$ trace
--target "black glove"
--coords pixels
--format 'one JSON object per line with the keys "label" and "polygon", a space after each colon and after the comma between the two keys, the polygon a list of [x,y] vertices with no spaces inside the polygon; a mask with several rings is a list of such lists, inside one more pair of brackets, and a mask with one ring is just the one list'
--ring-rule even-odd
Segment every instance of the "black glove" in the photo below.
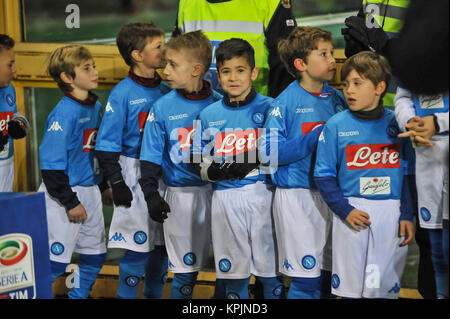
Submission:
{"label": "black glove", "polygon": [[166,201],[160,196],[159,192],[155,191],[153,192],[152,192],[145,198],[147,203],[148,212],[151,218],[155,221],[161,223],[163,223],[165,218],[167,218],[167,213],[171,212],[170,211],[170,208]]}
{"label": "black glove", "polygon": [[13,120],[15,119],[8,121],[8,134],[11,138],[15,139],[19,139],[25,137],[26,135],[26,130],[25,130],[23,122],[19,120]]}
{"label": "black glove", "polygon": [[131,203],[133,199],[132,192],[123,180],[111,185],[113,197],[113,201],[116,206],[124,206],[128,208],[131,207]]}
{"label": "black glove", "polygon": [[8,135],[4,135],[3,132],[0,131],[0,151],[1,153],[4,149],[4,146],[8,143],[9,137]]}
{"label": "black glove", "polygon": [[355,16],[353,16],[346,18],[345,23],[348,26],[348,30],[344,29],[341,31],[344,36],[346,43],[351,43],[349,48],[345,53],[348,58],[347,54],[356,53],[358,52],[349,52],[352,50],[359,49],[361,45],[364,50],[370,50],[382,54],[387,44],[389,39],[387,35],[381,27],[376,27],[368,28],[366,24],[367,22],[366,18]]}
{"label": "black glove", "polygon": [[258,150],[254,150],[252,151],[246,152],[236,155],[233,162],[227,168],[227,172],[232,178],[237,179],[242,179],[246,177],[250,172],[260,166],[260,162],[258,156]]}
{"label": "black glove", "polygon": [[357,53],[363,51],[367,50],[361,43],[352,37],[349,33],[349,28],[343,28],[342,27],[341,32],[344,37],[345,43],[345,56],[348,58]]}
{"label": "black glove", "polygon": [[219,181],[231,179],[232,177],[229,173],[229,166],[234,163],[232,163],[226,162],[221,164],[216,162],[213,162],[208,168],[207,170],[208,180],[213,181]]}

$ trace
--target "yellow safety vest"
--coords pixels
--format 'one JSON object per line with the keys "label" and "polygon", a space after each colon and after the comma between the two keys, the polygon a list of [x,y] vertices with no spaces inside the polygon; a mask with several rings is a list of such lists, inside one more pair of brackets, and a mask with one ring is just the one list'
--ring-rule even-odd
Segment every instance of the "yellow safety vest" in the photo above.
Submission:
{"label": "yellow safety vest", "polygon": [[205,0],[179,0],[178,26],[183,33],[201,30],[208,36],[213,46],[213,58],[208,77],[215,77],[216,68],[215,59],[215,50],[222,41],[232,38],[241,38],[247,40],[253,47],[255,51],[255,63],[259,70],[259,75],[253,85],[259,94],[268,95],[268,89],[269,72],[268,57],[268,50],[265,44],[265,32],[281,0],[235,0],[219,3],[211,3]]}
{"label": "yellow safety vest", "polygon": [[[374,7],[377,7],[373,15],[373,16],[380,27],[382,27],[389,37],[394,37],[401,31],[408,6],[409,6],[410,0],[363,0],[364,11],[366,15],[371,12]],[[384,106],[394,108],[394,100],[397,87],[397,79],[392,80],[383,99]]]}

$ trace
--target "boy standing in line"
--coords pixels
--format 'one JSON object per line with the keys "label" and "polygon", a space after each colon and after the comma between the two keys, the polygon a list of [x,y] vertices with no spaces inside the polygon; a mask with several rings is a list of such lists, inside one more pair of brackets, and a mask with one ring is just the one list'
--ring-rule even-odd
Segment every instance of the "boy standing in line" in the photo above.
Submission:
{"label": "boy standing in line", "polygon": [[60,275],[64,273],[71,260],[72,252],[80,253],[79,269],[74,280],[74,285],[68,294],[71,299],[87,299],[91,289],[104,262],[106,254],[102,201],[106,204],[112,202],[111,195],[105,182],[99,183],[103,180],[94,153],[96,136],[101,119],[101,105],[97,100],[97,96],[90,92],[98,86],[98,75],[91,53],[84,47],[77,45],[70,45],[56,49],[50,57],[48,72],[64,92],[64,96],[48,116],[42,142],[39,148],[40,164],[43,181],[38,191],[45,192],[50,252],[52,282]]}
{"label": "boy standing in line", "polygon": [[[210,84],[202,79],[211,62],[212,51],[209,39],[200,31],[184,34],[169,41],[165,48],[165,59],[167,63],[164,73],[167,82],[174,89],[156,102],[150,111],[144,133],[141,155],[141,178],[140,182],[148,207],[151,218],[164,225],[164,235],[169,261],[169,269],[175,274],[171,289],[171,297],[175,299],[191,299],[198,272],[204,265],[209,253],[210,235],[210,223],[211,185],[203,180],[189,167],[191,143],[195,120],[201,110],[222,97],[210,89]],[[158,179],[162,176],[167,189],[164,200],[157,191]]]}
{"label": "boy standing in line", "polygon": [[26,118],[17,111],[16,100],[16,95],[14,87],[11,82],[16,71],[15,67],[14,40],[6,35],[0,33],[0,192],[13,192],[14,170],[14,146],[13,139],[19,139],[25,137],[28,131],[29,124]]}
{"label": "boy standing in line", "polygon": [[333,273],[331,281],[333,294],[348,298],[397,298],[400,290],[400,282],[406,261],[407,245],[414,237],[413,215],[414,211],[407,182],[404,177],[409,159],[406,147],[410,147],[409,139],[397,137],[399,130],[393,111],[383,107],[382,99],[391,76],[389,65],[384,57],[368,51],[363,51],[349,58],[344,65],[341,73],[344,87],[344,93],[349,105],[349,110],[337,114],[327,121],[319,138],[314,176],[319,189],[325,201],[334,213],[333,226]]}
{"label": "boy standing in line", "polygon": [[[316,188],[313,178],[313,172],[316,156],[315,152],[321,126],[332,116],[346,107],[342,93],[326,84],[334,77],[336,70],[331,33],[314,27],[297,27],[289,36],[279,44],[279,54],[287,69],[297,78],[274,101],[264,126],[266,130],[266,142],[268,146],[278,145],[277,164],[270,159],[272,181],[277,187],[274,198],[273,209],[278,249],[279,271],[287,276],[293,277],[288,294],[288,299],[310,299],[327,298],[331,267],[331,230],[332,214]],[[262,158],[267,152],[267,147],[261,146]],[[321,284],[326,288],[321,294]]]}
{"label": "boy standing in line", "polygon": [[193,148],[194,156],[201,154],[200,174],[203,180],[213,182],[214,191],[212,199],[212,236],[216,267],[217,278],[224,283],[227,298],[249,299],[248,288],[250,274],[255,275],[263,285],[265,299],[279,299],[283,291],[283,284],[277,277],[275,242],[272,221],[272,201],[273,193],[271,185],[267,185],[266,175],[259,171],[259,162],[257,158],[257,145],[268,109],[273,99],[256,93],[251,83],[257,78],[258,70],[255,66],[254,49],[247,41],[234,38],[221,43],[216,52],[217,77],[222,88],[226,93],[222,100],[210,105],[200,112]]}
{"label": "boy standing in line", "polygon": [[138,183],[140,176],[139,156],[144,128],[149,111],[154,102],[170,89],[161,80],[155,69],[162,66],[162,50],[164,43],[164,32],[153,24],[145,23],[133,23],[122,27],[117,36],[117,46],[124,60],[130,67],[128,76],[113,88],[108,99],[104,117],[100,126],[96,144],[96,152],[101,167],[112,188],[114,204],[114,211],[108,238],[109,238],[108,248],[124,248],[126,252],[119,265],[119,284],[117,294],[119,298],[137,298],[138,283],[144,274],[146,267],[156,272],[145,276],[144,298],[161,298],[164,283],[162,279],[167,270],[167,257],[162,236],[162,227],[149,218],[144,197]]}

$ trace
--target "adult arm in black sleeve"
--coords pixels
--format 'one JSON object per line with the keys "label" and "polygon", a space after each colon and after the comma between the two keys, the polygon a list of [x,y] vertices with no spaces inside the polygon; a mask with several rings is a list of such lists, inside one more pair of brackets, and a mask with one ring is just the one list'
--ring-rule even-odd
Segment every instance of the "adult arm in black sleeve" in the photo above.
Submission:
{"label": "adult arm in black sleeve", "polygon": [[57,199],[66,209],[68,211],[76,207],[80,203],[76,195],[76,192],[73,192],[71,188],[69,183],[69,179],[65,172],[61,170],[41,170],[43,181],[49,194],[53,197]]}
{"label": "adult arm in black sleeve", "polygon": [[435,0],[431,2],[423,0],[411,0],[410,5],[405,16],[404,25],[398,37],[391,39],[384,50],[384,54],[389,61],[393,71],[393,74],[397,76],[403,86],[415,94],[438,94],[449,90],[449,0]]}
{"label": "adult arm in black sleeve", "polygon": [[294,30],[297,24],[291,8],[286,8],[280,3],[272,18],[265,32],[266,39],[266,43],[269,53],[268,61],[269,67],[269,96],[276,98],[294,79],[287,71],[278,54],[278,42],[283,39],[286,39],[290,33]]}

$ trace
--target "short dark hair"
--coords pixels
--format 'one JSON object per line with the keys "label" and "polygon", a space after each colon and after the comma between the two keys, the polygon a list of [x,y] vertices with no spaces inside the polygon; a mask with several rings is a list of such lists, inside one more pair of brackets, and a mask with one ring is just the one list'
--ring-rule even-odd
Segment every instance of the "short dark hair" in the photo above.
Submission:
{"label": "short dark hair", "polygon": [[216,62],[217,70],[225,61],[230,60],[235,57],[244,57],[247,61],[248,64],[253,70],[255,66],[255,52],[253,48],[248,41],[238,38],[231,38],[233,39],[226,40],[220,43],[216,51]]}
{"label": "short dark hair", "polygon": [[0,34],[0,52],[1,54],[2,50],[9,50],[13,48],[15,44],[14,40],[10,37],[9,36],[4,34]]}
{"label": "short dark hair", "polygon": [[117,33],[116,41],[119,51],[124,60],[126,64],[132,67],[136,64],[131,55],[132,51],[135,50],[142,51],[147,44],[147,39],[153,37],[164,36],[164,31],[152,23],[131,23],[122,27],[118,34]]}

